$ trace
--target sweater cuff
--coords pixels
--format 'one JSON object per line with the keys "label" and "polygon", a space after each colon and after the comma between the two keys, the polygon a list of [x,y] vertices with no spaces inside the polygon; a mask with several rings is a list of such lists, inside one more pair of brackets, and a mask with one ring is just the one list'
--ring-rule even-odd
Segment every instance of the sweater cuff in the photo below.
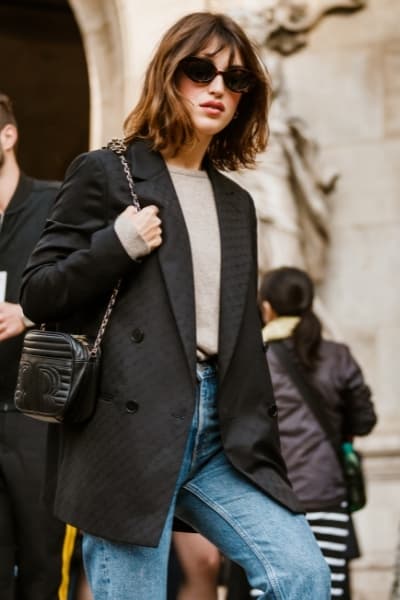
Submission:
{"label": "sweater cuff", "polygon": [[121,244],[131,259],[135,260],[150,253],[150,247],[140,235],[133,224],[124,217],[123,213],[116,218],[114,225],[114,229]]}

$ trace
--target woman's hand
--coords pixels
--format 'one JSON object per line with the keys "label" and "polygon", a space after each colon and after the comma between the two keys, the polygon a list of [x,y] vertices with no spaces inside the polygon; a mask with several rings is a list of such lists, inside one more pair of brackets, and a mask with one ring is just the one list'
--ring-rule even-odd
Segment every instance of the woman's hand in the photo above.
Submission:
{"label": "woman's hand", "polygon": [[162,242],[162,234],[161,221],[158,215],[159,210],[157,206],[153,205],[148,205],[138,212],[135,207],[131,206],[127,207],[119,216],[118,219],[125,221],[125,225],[131,224],[149,248],[150,252],[160,246]]}

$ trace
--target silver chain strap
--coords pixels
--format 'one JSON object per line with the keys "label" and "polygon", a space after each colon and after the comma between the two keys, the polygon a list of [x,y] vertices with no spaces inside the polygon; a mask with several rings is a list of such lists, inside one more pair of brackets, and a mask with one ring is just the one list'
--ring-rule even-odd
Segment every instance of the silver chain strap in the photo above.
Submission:
{"label": "silver chain strap", "polygon": [[121,283],[121,278],[117,283],[113,291],[109,301],[104,315],[98,332],[93,346],[90,352],[91,358],[96,358],[103,337],[105,332],[106,327],[110,318],[120,287]]}
{"label": "silver chain strap", "polygon": [[[127,147],[125,143],[122,139],[114,138],[109,142],[105,148],[112,150],[117,155],[121,162],[128,183],[133,205],[139,210],[141,209],[135,187],[130,168],[126,159],[125,154]],[[120,279],[117,283],[113,291],[109,301],[99,329],[93,346],[90,352],[91,358],[96,358],[103,337],[119,292],[122,280]]]}
{"label": "silver chain strap", "polygon": [[124,140],[118,138],[114,138],[107,144],[106,148],[110,149],[117,155],[121,162],[124,171],[126,176],[132,199],[133,205],[139,210],[141,209],[136,191],[130,168],[126,159],[125,154],[127,147]]}

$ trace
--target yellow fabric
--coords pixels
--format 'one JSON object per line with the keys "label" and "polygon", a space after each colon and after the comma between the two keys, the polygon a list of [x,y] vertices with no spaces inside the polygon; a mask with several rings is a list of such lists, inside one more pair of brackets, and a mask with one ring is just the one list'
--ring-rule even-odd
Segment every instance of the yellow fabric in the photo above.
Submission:
{"label": "yellow fabric", "polygon": [[70,525],[66,525],[66,528],[62,552],[62,577],[60,586],[58,592],[58,600],[67,600],[70,581],[70,575],[71,561],[75,545],[78,530]]}
{"label": "yellow fabric", "polygon": [[262,333],[263,341],[268,342],[274,340],[284,339],[291,336],[295,328],[300,321],[300,317],[296,316],[287,316],[283,317],[279,317],[271,321],[263,328]]}

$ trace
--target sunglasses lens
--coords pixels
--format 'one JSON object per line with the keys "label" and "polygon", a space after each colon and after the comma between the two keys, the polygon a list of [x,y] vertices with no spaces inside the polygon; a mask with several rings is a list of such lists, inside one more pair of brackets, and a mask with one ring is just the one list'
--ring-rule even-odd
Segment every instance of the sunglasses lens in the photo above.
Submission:
{"label": "sunglasses lens", "polygon": [[248,71],[244,69],[238,68],[231,68],[224,73],[224,79],[226,84],[229,89],[235,92],[248,92],[253,86],[255,82],[252,74]]}
{"label": "sunglasses lens", "polygon": [[186,59],[181,62],[181,66],[184,73],[188,78],[195,82],[200,83],[207,83],[211,81],[215,75],[217,71],[213,64],[211,62],[194,57]]}

